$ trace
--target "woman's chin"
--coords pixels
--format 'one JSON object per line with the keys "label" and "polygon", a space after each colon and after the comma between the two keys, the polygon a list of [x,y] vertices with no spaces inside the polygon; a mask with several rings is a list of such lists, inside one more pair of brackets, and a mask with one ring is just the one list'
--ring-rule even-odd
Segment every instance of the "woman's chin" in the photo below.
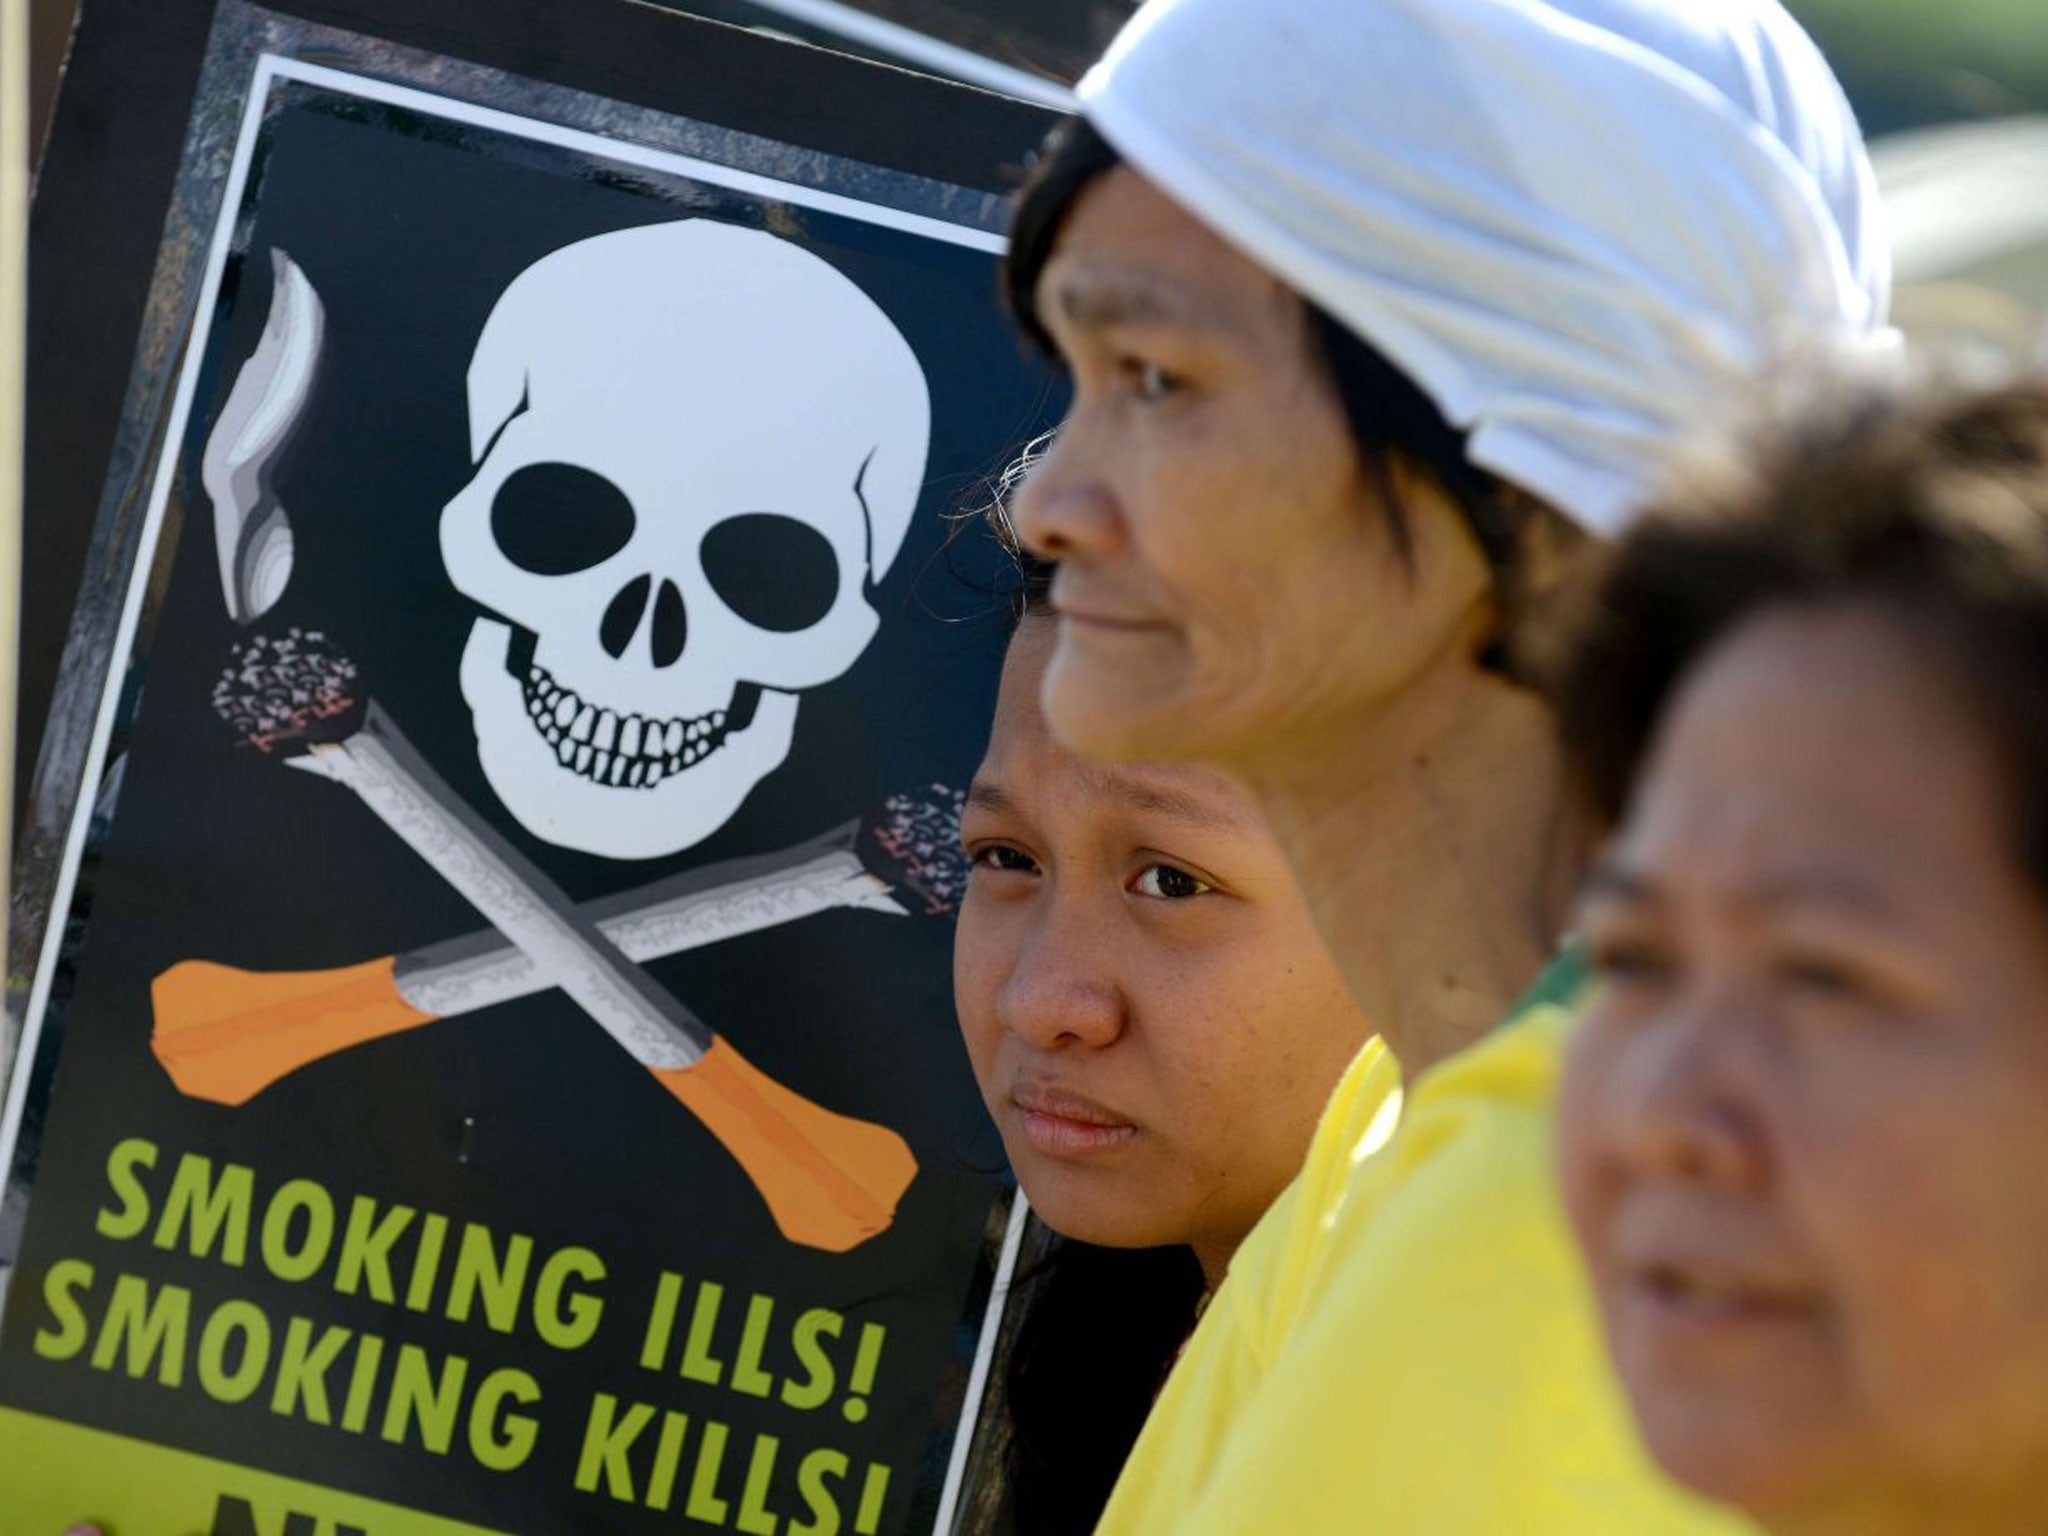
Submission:
{"label": "woman's chin", "polygon": [[1069,1220],[1054,1219],[1034,1204],[1034,1209],[1045,1224],[1064,1238],[1106,1249],[1133,1250],[1165,1247],[1187,1242],[1186,1235],[1178,1230],[1161,1226],[1156,1222],[1107,1217],[1085,1212]]}
{"label": "woman's chin", "polygon": [[1638,1402],[1638,1422],[1646,1447],[1665,1472],[1684,1487],[1709,1500],[1747,1510],[1773,1529],[1798,1525],[1797,1512],[1828,1504],[1828,1494],[1843,1481],[1854,1487],[1856,1478],[1841,1476],[1846,1448],[1802,1431],[1813,1427],[1774,1412],[1781,1404],[1764,1403],[1748,1414],[1718,1413],[1698,1402],[1657,1404]]}
{"label": "woman's chin", "polygon": [[1101,762],[1160,762],[1204,756],[1201,732],[1187,730],[1172,702],[1179,690],[1155,669],[1126,664],[1121,658],[1096,655],[1089,639],[1071,637],[1063,628],[1060,644],[1047,667],[1041,686],[1041,708],[1052,735],[1071,752]]}
{"label": "woman's chin", "polygon": [[1070,1170],[1032,1170],[1019,1166],[1024,1192],[1039,1220],[1063,1237],[1106,1248],[1148,1248],[1188,1241],[1184,1226],[1164,1217],[1158,1204],[1145,1198],[1143,1191],[1127,1191],[1105,1186],[1105,1181],[1074,1177]]}

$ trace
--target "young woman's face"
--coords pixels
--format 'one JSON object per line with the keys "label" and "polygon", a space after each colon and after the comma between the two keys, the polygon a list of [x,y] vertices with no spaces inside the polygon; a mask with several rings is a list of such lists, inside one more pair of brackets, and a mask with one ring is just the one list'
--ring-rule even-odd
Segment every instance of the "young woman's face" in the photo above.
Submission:
{"label": "young woman's face", "polygon": [[1323,1101],[1369,1032],[1322,946],[1283,859],[1246,792],[1220,773],[1192,766],[1103,767],[1084,762],[1053,740],[1037,702],[1056,634],[1052,620],[1026,619],[1009,651],[988,752],[968,796],[961,833],[974,867],[959,920],[954,969],[958,1013],[980,1087],[1029,1199],[1054,1229],[1092,1243],[1128,1247],[1191,1243],[1212,1276],[1299,1167]]}
{"label": "young woman's face", "polygon": [[2018,863],[2009,787],[1951,666],[1892,619],[1841,611],[1762,616],[1720,645],[1677,697],[1584,917],[1601,984],[1570,1061],[1561,1113],[1566,1196],[1596,1282],[1613,1353],[1650,1447],[1667,1469],[1700,1490],[1748,1509],[1776,1532],[1962,1532],[2048,1530],[2048,907]]}
{"label": "young woman's face", "polygon": [[1490,582],[1483,558],[1451,507],[1429,486],[1404,484],[1414,559],[1403,561],[1375,484],[1361,463],[1299,298],[1127,169],[1104,174],[1078,197],[1036,287],[1039,312],[1072,375],[1075,400],[1052,448],[1023,487],[1013,511],[1022,536],[1059,565],[1060,642],[1046,681],[1047,717],[1066,742],[1094,757],[1128,761],[1197,757],[1239,765],[1351,728],[1369,711],[1485,626]]}

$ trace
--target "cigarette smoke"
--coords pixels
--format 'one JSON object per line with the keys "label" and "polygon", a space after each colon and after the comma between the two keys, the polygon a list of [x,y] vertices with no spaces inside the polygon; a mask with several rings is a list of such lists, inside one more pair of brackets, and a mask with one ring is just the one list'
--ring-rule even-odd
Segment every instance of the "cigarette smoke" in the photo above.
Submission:
{"label": "cigarette smoke", "polygon": [[934,783],[922,791],[890,795],[873,831],[878,843],[900,869],[900,882],[923,898],[927,915],[944,915],[956,911],[963,896],[970,866],[960,842],[960,824],[965,791]]}
{"label": "cigarette smoke", "polygon": [[212,693],[212,708],[237,736],[267,753],[280,743],[309,737],[318,723],[345,715],[358,703],[357,666],[319,631],[303,631],[295,627],[276,639],[257,634],[233,648],[233,663],[224,670]]}

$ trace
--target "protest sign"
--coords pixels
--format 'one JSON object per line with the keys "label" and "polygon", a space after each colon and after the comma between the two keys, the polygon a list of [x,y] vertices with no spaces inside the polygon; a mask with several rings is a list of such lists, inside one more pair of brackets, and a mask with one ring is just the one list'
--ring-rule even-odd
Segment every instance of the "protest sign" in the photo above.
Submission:
{"label": "protest sign", "polygon": [[[632,7],[590,7],[570,47],[532,10],[426,6],[275,9],[226,0],[212,11],[102,508],[108,604],[83,603],[57,707],[91,704],[70,814],[17,900],[49,912],[6,1119],[11,1274],[0,1351],[0,1529],[29,1531],[92,1516],[126,1532],[905,1532],[943,1524],[961,1469],[992,1281],[1017,1228],[1006,1174],[958,1046],[947,989],[950,916],[963,873],[951,825],[984,731],[1002,634],[986,538],[951,539],[983,478],[1045,423],[1054,401],[1007,336],[992,299],[1004,171],[1045,126],[1038,113],[846,60]],[[65,733],[51,731],[38,810],[64,764]]]}

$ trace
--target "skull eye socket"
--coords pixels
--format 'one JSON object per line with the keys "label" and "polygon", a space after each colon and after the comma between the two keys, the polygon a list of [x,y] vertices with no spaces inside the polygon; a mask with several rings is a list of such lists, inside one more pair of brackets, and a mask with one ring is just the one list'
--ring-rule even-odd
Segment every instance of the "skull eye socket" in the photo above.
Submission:
{"label": "skull eye socket", "polygon": [[815,528],[784,515],[756,512],[734,516],[712,527],[701,544],[700,557],[705,576],[722,601],[739,617],[759,629],[790,634],[812,627],[830,612],[839,594],[838,560],[829,541]]}
{"label": "skull eye socket", "polygon": [[493,538],[504,555],[523,570],[541,576],[566,576],[590,569],[622,550],[633,536],[636,518],[630,501],[616,485],[593,471],[565,463],[548,462],[525,465],[504,479],[493,500],[490,519]]}

